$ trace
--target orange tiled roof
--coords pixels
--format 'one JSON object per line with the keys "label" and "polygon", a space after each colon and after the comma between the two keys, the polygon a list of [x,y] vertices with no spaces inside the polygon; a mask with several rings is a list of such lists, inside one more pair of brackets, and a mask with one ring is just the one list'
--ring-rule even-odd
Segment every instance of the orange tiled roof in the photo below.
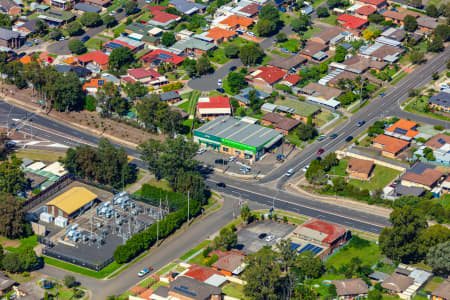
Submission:
{"label": "orange tiled roof", "polygon": [[232,15],[227,18],[221,21],[220,24],[224,24],[229,26],[232,27],[238,26],[243,26],[247,27],[253,24],[254,20],[250,18],[238,16],[236,15]]}
{"label": "orange tiled roof", "polygon": [[71,65],[69,64],[73,64],[75,63],[75,59],[74,57],[70,57],[66,59],[65,58],[64,63]]}
{"label": "orange tiled roof", "polygon": [[27,55],[28,56],[23,56],[19,61],[23,64],[27,64],[32,62],[32,60],[31,56]]}
{"label": "orange tiled roof", "polygon": [[383,149],[381,150],[391,153],[396,154],[408,145],[409,145],[409,142],[392,137],[381,134],[376,137],[373,141],[374,143],[378,143],[383,145]]}
{"label": "orange tiled roof", "polygon": [[215,27],[211,29],[210,29],[207,35],[206,36],[215,40],[219,40],[219,39],[232,37],[236,35],[236,32],[234,31],[226,30],[221,28]]}
{"label": "orange tiled roof", "polygon": [[413,129],[414,128],[418,125],[416,124],[418,123],[403,119],[401,119],[399,120],[388,128],[387,127],[386,131],[391,132],[395,132],[395,129],[399,128],[404,130],[407,131],[404,135],[412,138],[416,136],[419,132]]}
{"label": "orange tiled roof", "polygon": [[85,83],[83,86],[83,90],[86,90],[86,88],[99,88],[105,85],[107,81],[106,79],[91,79],[90,81]]}

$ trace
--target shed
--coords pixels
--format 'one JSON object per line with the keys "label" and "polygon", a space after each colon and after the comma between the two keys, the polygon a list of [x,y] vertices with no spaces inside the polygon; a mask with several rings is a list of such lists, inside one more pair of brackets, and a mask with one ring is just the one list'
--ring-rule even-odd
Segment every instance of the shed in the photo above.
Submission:
{"label": "shed", "polygon": [[74,187],[69,190],[51,200],[51,201],[47,203],[48,212],[54,216],[54,217],[61,216],[68,218],[72,218],[79,212],[83,209],[91,206],[93,202],[98,196],[87,189],[83,187]]}

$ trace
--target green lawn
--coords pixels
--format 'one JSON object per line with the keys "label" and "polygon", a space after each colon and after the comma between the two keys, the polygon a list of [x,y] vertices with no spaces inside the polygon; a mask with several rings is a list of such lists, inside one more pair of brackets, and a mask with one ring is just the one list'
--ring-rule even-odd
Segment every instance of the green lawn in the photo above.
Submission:
{"label": "green lawn", "polygon": [[271,56],[266,54],[263,58],[263,59],[261,63],[263,65],[265,65],[272,60],[272,57]]}
{"label": "green lawn", "polygon": [[195,112],[197,102],[201,94],[201,93],[197,91],[192,91],[194,92],[189,93],[188,97],[188,101],[184,102],[179,105],[178,106],[189,114],[193,115]]}
{"label": "green lawn", "polygon": [[314,35],[322,31],[322,29],[318,27],[311,27],[305,32],[304,32],[303,36],[305,39],[309,39],[310,38]]}
{"label": "green lawn", "polygon": [[313,7],[317,7],[321,5],[325,0],[316,0],[318,1],[314,1],[312,4]]}
{"label": "green lawn", "polygon": [[432,278],[432,280],[427,283],[427,284],[424,288],[425,291],[432,292],[443,282],[443,279],[441,278],[442,277],[436,276]]}
{"label": "green lawn", "polygon": [[225,55],[225,50],[222,48],[218,48],[213,52],[213,56],[208,58],[211,60],[211,61],[220,64],[225,64],[228,60],[229,62],[229,57],[228,59]]}
{"label": "green lawn", "polygon": [[103,41],[95,38],[91,38],[91,39],[86,42],[85,41],[85,46],[89,49],[96,50],[101,49],[102,45],[105,42]]}
{"label": "green lawn", "polygon": [[306,117],[318,111],[319,109],[318,107],[304,102],[305,101],[295,100],[290,98],[286,98],[285,100],[278,99],[275,103],[276,105],[280,105],[288,107],[295,109],[296,113],[302,116]]}
{"label": "green lawn", "polygon": [[281,44],[281,47],[286,49],[292,52],[297,52],[299,49],[300,45],[299,40],[295,39],[289,39],[289,40]]}
{"label": "green lawn", "polygon": [[401,172],[396,170],[385,167],[378,165],[376,165],[373,171],[373,175],[369,181],[365,181],[353,179],[350,179],[350,183],[354,185],[363,189],[367,189],[370,191],[377,189],[382,189],[397,177]]}
{"label": "green lawn", "polygon": [[396,267],[395,265],[388,264],[384,264],[380,267],[377,267],[376,270],[390,275],[391,274],[395,271]]}
{"label": "green lawn", "polygon": [[234,283],[230,282],[232,283],[230,283],[226,285],[222,288],[222,292],[227,296],[232,297],[239,299],[246,299],[243,289],[245,288],[243,287],[245,286]]}
{"label": "green lawn", "polygon": [[225,47],[230,44],[233,44],[239,47],[243,46],[243,45],[251,43],[251,42],[247,40],[240,37],[237,37],[231,41],[222,43],[221,46]]}
{"label": "green lawn", "polygon": [[280,56],[287,58],[291,56],[290,54],[284,53],[277,50],[266,50],[269,52],[277,55]]}
{"label": "green lawn", "polygon": [[375,242],[371,242],[360,238],[354,238],[338,252],[329,257],[325,264],[327,266],[334,266],[337,270],[343,265],[350,264],[352,258],[357,257],[361,260],[363,265],[367,265],[372,266],[376,264],[380,260],[384,257],[379,247]]}
{"label": "green lawn", "polygon": [[42,256],[45,264],[47,264],[66,270],[83,275],[98,279],[101,279],[107,276],[123,265],[113,262],[98,272],[78,266],[68,263],[52,258],[46,256]]}
{"label": "green lawn", "polygon": [[404,71],[401,71],[400,74],[397,75],[391,82],[392,85],[394,85],[398,82],[403,78],[408,75],[408,73]]}
{"label": "green lawn", "polygon": [[443,120],[448,121],[450,121],[450,117],[445,116],[438,113],[434,113],[429,111],[428,97],[424,96],[416,98],[414,100],[410,101],[406,107],[405,108],[406,111],[422,115],[429,117]]}
{"label": "green lawn", "polygon": [[289,133],[290,134],[285,137],[285,140],[290,140],[288,141],[292,144],[296,144],[294,145],[299,146],[303,143],[302,142],[295,133],[295,131],[293,131]]}
{"label": "green lawn", "polygon": [[19,241],[20,243],[21,244],[17,247],[6,247],[5,249],[10,252],[16,252],[24,248],[29,246],[33,248],[38,245],[37,239],[37,235],[33,235],[26,238],[20,239],[15,241]]}
{"label": "green lawn", "polygon": [[337,25],[337,16],[335,15],[331,15],[328,17],[324,18],[320,18],[320,21],[324,23],[326,23],[332,25]]}
{"label": "green lawn", "polygon": [[162,268],[156,272],[156,275],[161,276],[165,275],[167,273],[173,269],[177,264],[175,263],[169,263],[169,264]]}
{"label": "green lawn", "polygon": [[329,111],[325,110],[322,110],[321,112],[314,116],[313,121],[316,125],[316,127],[320,127],[324,125],[330,121],[334,119],[334,115]]}
{"label": "green lawn", "polygon": [[339,161],[339,165],[337,166],[332,167],[328,173],[328,174],[333,175],[347,176],[346,170],[348,162],[348,159],[342,159]]}
{"label": "green lawn", "polygon": [[319,293],[321,297],[320,299],[332,299],[327,297],[329,295],[328,290],[328,286],[324,284],[323,283],[324,280],[336,280],[345,279],[345,276],[339,274],[335,274],[327,273],[318,278],[310,281],[314,289]]}
{"label": "green lawn", "polygon": [[118,36],[122,33],[124,32],[126,25],[127,24],[123,23],[117,26],[113,29],[114,36]]}
{"label": "green lawn", "polygon": [[209,240],[204,240],[196,246],[190,250],[188,251],[180,257],[180,260],[185,260],[200,250],[204,248],[209,244],[212,242]]}

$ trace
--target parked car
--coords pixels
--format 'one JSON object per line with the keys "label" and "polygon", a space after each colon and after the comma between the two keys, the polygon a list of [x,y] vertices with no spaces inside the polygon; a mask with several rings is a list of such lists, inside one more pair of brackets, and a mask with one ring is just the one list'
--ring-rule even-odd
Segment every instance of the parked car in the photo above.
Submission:
{"label": "parked car", "polygon": [[113,10],[114,11],[112,11],[108,14],[111,16],[113,16],[117,14],[117,12]]}
{"label": "parked car", "polygon": [[249,32],[248,30],[247,34],[250,36],[255,37],[255,34],[253,32]]}
{"label": "parked car", "polygon": [[149,268],[142,269],[138,274],[139,277],[142,277],[146,275],[152,270],[154,269],[151,267],[147,267]]}
{"label": "parked car", "polygon": [[146,4],[151,4],[152,0],[146,0]]}
{"label": "parked car", "polygon": [[226,184],[222,182],[218,182],[216,185],[219,187],[225,188],[226,186]]}
{"label": "parked car", "polygon": [[80,40],[84,43],[87,42],[90,38],[87,34],[86,36],[85,36]]}
{"label": "parked car", "polygon": [[285,174],[286,177],[288,177],[292,176],[295,172],[293,169],[289,169]]}
{"label": "parked car", "polygon": [[222,88],[217,88],[216,91],[221,93],[225,93],[225,90]]}
{"label": "parked car", "polygon": [[335,133],[330,135],[330,139],[334,139],[339,135]]}
{"label": "parked car", "polygon": [[324,153],[325,150],[322,148],[321,148],[317,151],[317,155],[318,153],[319,155],[323,153]]}
{"label": "parked car", "polygon": [[275,240],[275,236],[274,235],[270,235],[266,237],[265,240],[265,241],[270,242],[274,240]]}
{"label": "parked car", "polygon": [[231,162],[236,160],[236,156],[231,156],[231,158],[230,156],[228,160]]}
{"label": "parked car", "polygon": [[309,166],[309,164],[307,165],[304,167],[303,167],[302,171],[305,172],[308,170]]}
{"label": "parked car", "polygon": [[232,66],[232,68],[231,66],[229,70],[232,71],[236,70],[238,68],[236,66]]}
{"label": "parked car", "polygon": [[200,148],[197,152],[197,154],[202,154],[208,150],[205,148]]}
{"label": "parked car", "polygon": [[222,79],[218,79],[217,83],[220,88],[222,85]]}
{"label": "parked car", "polygon": [[384,97],[385,95],[384,91],[383,93],[380,93],[379,95],[380,97]]}
{"label": "parked car", "polygon": [[119,8],[118,10],[117,8],[117,13],[121,13],[123,10],[123,8]]}
{"label": "parked car", "polygon": [[357,122],[356,126],[359,127],[363,126],[366,122],[365,120],[361,120]]}
{"label": "parked car", "polygon": [[216,164],[220,164],[227,165],[228,163],[228,161],[223,159],[216,159],[215,162]]}
{"label": "parked car", "polygon": [[260,239],[264,239],[267,235],[266,233],[262,233],[258,235],[259,240]]}
{"label": "parked car", "polygon": [[347,142],[349,142],[353,140],[353,136],[349,136],[344,140]]}
{"label": "parked car", "polygon": [[316,139],[319,141],[321,141],[325,139],[326,137],[326,135],[321,135]]}

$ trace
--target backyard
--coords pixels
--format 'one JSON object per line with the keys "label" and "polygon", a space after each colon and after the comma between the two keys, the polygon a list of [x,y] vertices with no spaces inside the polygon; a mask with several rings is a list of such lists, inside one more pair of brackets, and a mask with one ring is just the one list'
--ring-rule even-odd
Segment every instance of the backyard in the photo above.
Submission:
{"label": "backyard", "polygon": [[450,121],[450,117],[447,116],[439,113],[433,112],[430,111],[428,101],[428,97],[426,96],[421,96],[413,99],[406,105],[405,110],[409,112],[415,113],[429,117],[430,117],[447,121]]}
{"label": "backyard", "polygon": [[274,104],[284,106],[295,109],[296,113],[302,116],[306,117],[315,113],[320,109],[318,107],[304,102],[305,101],[296,100],[289,98],[284,99],[286,100],[282,100],[280,99],[276,100]]}
{"label": "backyard", "polygon": [[376,165],[373,171],[373,175],[369,181],[365,181],[354,179],[350,179],[351,184],[358,187],[362,189],[366,189],[372,191],[377,189],[381,189],[392,182],[400,173],[399,171],[378,165]]}

